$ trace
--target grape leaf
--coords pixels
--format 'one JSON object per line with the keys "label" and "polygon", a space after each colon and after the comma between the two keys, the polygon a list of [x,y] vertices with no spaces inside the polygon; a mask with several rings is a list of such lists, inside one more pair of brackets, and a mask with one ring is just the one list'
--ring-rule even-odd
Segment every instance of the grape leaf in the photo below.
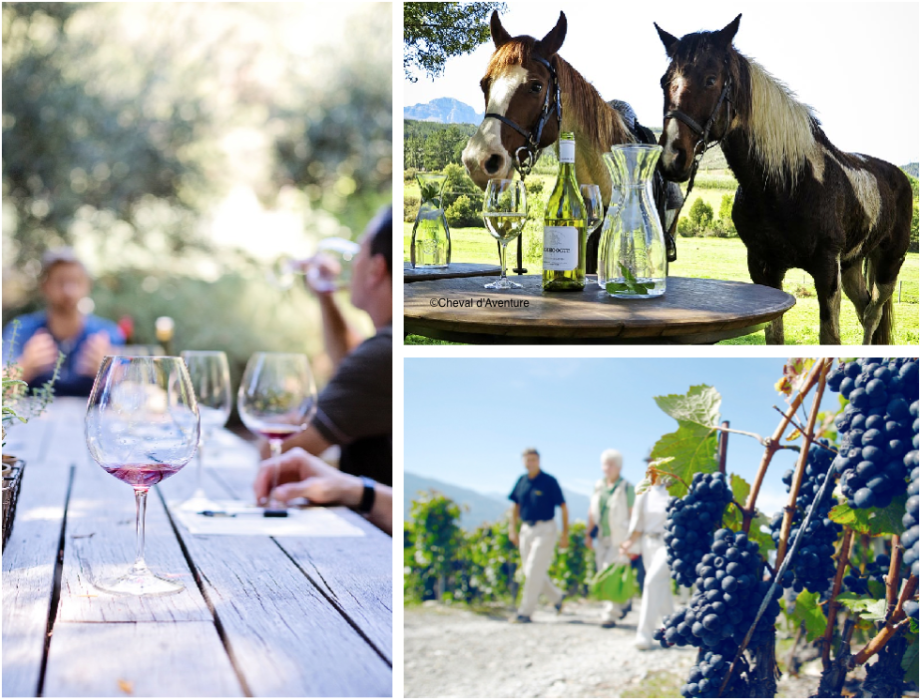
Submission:
{"label": "grape leaf", "polygon": [[832,521],[851,528],[856,532],[874,537],[888,535],[900,534],[904,531],[902,521],[907,499],[906,494],[902,494],[893,500],[887,508],[853,509],[846,503],[841,503],[831,509],[829,516]]}
{"label": "grape leaf", "polygon": [[735,474],[730,474],[730,483],[734,498],[734,500],[743,506],[745,505],[751,490],[751,486],[741,477]]}
{"label": "grape leaf", "polygon": [[874,579],[867,580],[867,587],[870,595],[874,598],[883,598],[886,594],[886,589],[885,584]]}
{"label": "grape leaf", "polygon": [[708,427],[717,425],[720,417],[719,411],[721,402],[721,397],[717,390],[706,385],[691,386],[686,395],[671,395],[654,397],[656,404],[667,414],[679,422],[689,422]]}
{"label": "grape leaf", "polygon": [[796,623],[804,623],[807,641],[811,642],[823,635],[827,625],[827,618],[820,605],[820,594],[804,590],[797,596],[792,618]]}
{"label": "grape leaf", "polygon": [[904,682],[916,682],[918,675],[918,646],[918,639],[915,637],[905,651],[901,661],[901,666],[905,673]]}
{"label": "grape leaf", "polygon": [[838,595],[837,601],[851,611],[869,621],[885,621],[887,610],[887,602],[884,598],[876,600],[853,593],[846,592]]}

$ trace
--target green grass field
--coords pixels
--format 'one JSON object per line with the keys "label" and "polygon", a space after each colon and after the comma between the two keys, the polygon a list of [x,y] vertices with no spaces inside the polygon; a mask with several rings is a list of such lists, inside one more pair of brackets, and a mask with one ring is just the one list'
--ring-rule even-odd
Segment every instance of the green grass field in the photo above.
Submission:
{"label": "green grass field", "polygon": [[[739,239],[699,238],[678,238],[678,261],[671,266],[670,273],[675,276],[732,280],[749,282],[746,259],[746,248]],[[787,273],[783,289],[796,297],[796,304],[785,316],[786,344],[819,344],[819,325],[818,306],[812,279],[801,270],[793,269]],[[918,317],[918,283],[920,279],[920,256],[910,252],[901,271],[901,302],[895,304],[895,344],[917,345],[920,340],[920,321]],[[492,263],[499,264],[496,243],[484,228],[458,228],[451,231],[453,261]],[[845,344],[862,344],[862,332],[852,305],[844,296],[841,305],[841,341]],[[764,334],[759,333],[727,341],[720,344],[764,345]],[[410,335],[405,342],[409,344],[443,344],[437,341]],[[412,225],[408,222],[404,226],[404,249],[407,261]],[[707,188],[704,192],[714,192],[720,198],[719,190]]]}

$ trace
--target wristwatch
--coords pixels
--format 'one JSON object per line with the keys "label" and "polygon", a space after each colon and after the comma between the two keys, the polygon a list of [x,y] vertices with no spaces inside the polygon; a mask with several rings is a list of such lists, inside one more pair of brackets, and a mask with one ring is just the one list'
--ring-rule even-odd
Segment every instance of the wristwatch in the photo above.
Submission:
{"label": "wristwatch", "polygon": [[360,477],[363,483],[363,493],[360,503],[357,508],[357,512],[364,514],[370,513],[374,505],[376,492],[375,490],[376,482],[372,479],[365,476]]}

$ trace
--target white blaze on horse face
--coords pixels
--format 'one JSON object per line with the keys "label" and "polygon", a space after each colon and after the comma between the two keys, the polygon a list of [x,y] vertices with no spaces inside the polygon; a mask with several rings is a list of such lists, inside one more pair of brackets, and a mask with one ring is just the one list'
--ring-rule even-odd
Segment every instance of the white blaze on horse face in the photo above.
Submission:
{"label": "white blaze on horse face", "polygon": [[665,126],[665,133],[666,137],[665,146],[662,155],[662,163],[665,168],[670,168],[677,157],[677,152],[673,147],[679,136],[679,124],[678,120],[674,118],[669,118]]}
{"label": "white blaze on horse face", "polygon": [[[512,157],[501,143],[501,129],[504,123],[494,118],[484,119],[476,133],[471,137],[462,155],[462,159],[471,177],[483,187],[489,177],[508,177],[512,168]],[[515,92],[527,81],[528,71],[519,65],[507,67],[501,74],[493,79],[490,88],[486,112],[505,116]],[[494,154],[502,155],[505,171],[488,174],[483,171],[481,164]]]}

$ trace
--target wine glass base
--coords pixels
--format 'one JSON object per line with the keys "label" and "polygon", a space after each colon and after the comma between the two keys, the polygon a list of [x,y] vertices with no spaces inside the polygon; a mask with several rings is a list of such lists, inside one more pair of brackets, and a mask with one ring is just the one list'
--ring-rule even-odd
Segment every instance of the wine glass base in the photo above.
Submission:
{"label": "wine glass base", "polygon": [[166,579],[155,575],[149,570],[131,571],[117,578],[107,579],[93,583],[94,587],[103,592],[119,595],[156,596],[171,595],[182,591],[186,588],[181,582]]}
{"label": "wine glass base", "polygon": [[224,506],[210,499],[203,493],[195,493],[190,498],[185,501],[178,503],[175,507],[179,510],[186,513],[199,513],[203,511],[220,511],[224,509]]}
{"label": "wine glass base", "polygon": [[500,290],[511,289],[522,289],[524,285],[510,281],[506,278],[504,278],[496,281],[496,282],[485,284],[483,288],[490,289],[496,289]]}

